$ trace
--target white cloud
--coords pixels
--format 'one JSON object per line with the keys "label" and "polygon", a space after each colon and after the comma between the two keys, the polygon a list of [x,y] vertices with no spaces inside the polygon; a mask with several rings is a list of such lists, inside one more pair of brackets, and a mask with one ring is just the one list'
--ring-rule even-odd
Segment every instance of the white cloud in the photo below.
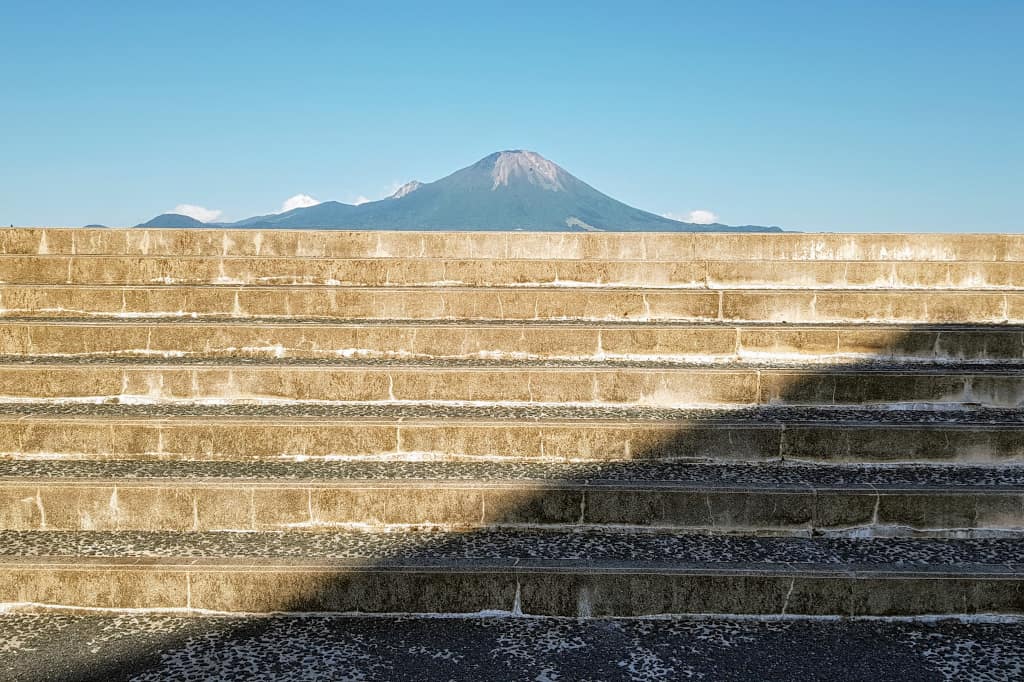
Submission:
{"label": "white cloud", "polygon": [[223,210],[213,209],[208,209],[202,206],[187,204],[180,204],[170,211],[170,213],[185,215],[203,222],[211,222],[215,221],[223,214]]}
{"label": "white cloud", "polygon": [[283,203],[279,212],[282,213],[299,208],[305,208],[317,205],[322,202],[307,194],[300,193],[286,199]]}
{"label": "white cloud", "polygon": [[372,200],[362,195],[360,195],[354,199],[352,203],[357,206],[360,205],[371,202]]}
{"label": "white cloud", "polygon": [[666,213],[665,217],[675,220],[689,223],[705,225],[715,223],[719,221],[719,216],[710,210],[702,209],[696,209],[684,214]]}

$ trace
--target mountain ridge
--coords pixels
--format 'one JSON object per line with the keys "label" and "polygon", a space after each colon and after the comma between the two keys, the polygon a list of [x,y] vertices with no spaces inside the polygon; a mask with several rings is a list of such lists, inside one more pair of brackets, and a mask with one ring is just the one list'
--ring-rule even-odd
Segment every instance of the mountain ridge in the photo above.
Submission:
{"label": "mountain ridge", "polygon": [[206,223],[178,214],[162,214],[139,227],[220,227],[488,231],[675,231],[782,232],[778,227],[686,223],[635,208],[602,193],[536,152],[524,150],[506,150],[493,153],[466,167],[431,183],[409,182],[384,199],[355,205],[329,201],[280,213],[252,217],[230,223]]}

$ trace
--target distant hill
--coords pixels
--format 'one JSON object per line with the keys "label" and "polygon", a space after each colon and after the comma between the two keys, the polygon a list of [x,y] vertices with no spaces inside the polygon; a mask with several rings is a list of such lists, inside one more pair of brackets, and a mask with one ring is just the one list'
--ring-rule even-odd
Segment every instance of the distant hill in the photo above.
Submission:
{"label": "distant hill", "polygon": [[[389,197],[357,206],[331,201],[278,214],[260,216],[217,226],[279,228],[453,230],[602,231],[782,231],[778,227],[709,225],[684,223],[638,209],[611,198],[578,179],[556,164],[533,152],[520,150],[495,153],[442,179],[429,183],[410,182]],[[186,216],[165,213],[145,223],[141,227],[190,227],[211,226]]]}
{"label": "distant hill", "polygon": [[135,227],[174,227],[179,228],[206,227],[210,225],[188,216],[172,213],[166,213],[157,216],[149,221],[138,225]]}

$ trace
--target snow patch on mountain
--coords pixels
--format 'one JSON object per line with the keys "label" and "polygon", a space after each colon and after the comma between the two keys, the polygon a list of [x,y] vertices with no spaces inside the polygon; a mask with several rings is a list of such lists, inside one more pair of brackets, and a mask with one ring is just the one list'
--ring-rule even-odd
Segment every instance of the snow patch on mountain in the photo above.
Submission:
{"label": "snow patch on mountain", "polygon": [[401,186],[387,198],[392,199],[399,199],[419,189],[423,186],[423,183],[413,180]]}
{"label": "snow patch on mountain", "polygon": [[492,191],[500,187],[509,185],[510,181],[516,178],[523,178],[528,182],[549,191],[566,191],[562,179],[564,171],[557,165],[534,152],[519,150],[501,152],[495,161],[492,173],[493,182]]}

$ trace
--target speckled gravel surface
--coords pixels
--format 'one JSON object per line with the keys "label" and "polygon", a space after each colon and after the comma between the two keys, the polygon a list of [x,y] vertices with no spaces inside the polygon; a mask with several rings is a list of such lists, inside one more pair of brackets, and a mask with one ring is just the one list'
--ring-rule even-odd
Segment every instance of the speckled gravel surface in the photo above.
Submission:
{"label": "speckled gravel surface", "polygon": [[712,409],[607,406],[566,404],[438,403],[319,403],[292,401],[285,403],[219,404],[181,403],[124,404],[112,401],[104,403],[56,402],[0,402],[0,416],[57,416],[119,418],[142,417],[160,418],[191,417],[323,418],[438,419],[487,419],[516,421],[555,419],[572,420],[583,419],[625,421],[685,421],[776,424],[797,423],[843,423],[924,425],[963,424],[1024,426],[1024,410],[991,408],[918,410],[914,409],[886,410],[840,407],[765,407]]}
{"label": "speckled gravel surface", "polygon": [[860,321],[856,322],[808,322],[726,321],[704,320],[698,322],[685,320],[644,320],[609,319],[591,320],[550,318],[513,320],[456,318],[447,319],[385,318],[354,318],[236,317],[229,316],[201,318],[183,314],[179,316],[125,317],[110,315],[71,315],[52,318],[39,316],[9,315],[0,317],[0,323],[13,322],[49,323],[59,325],[71,323],[108,323],[140,325],[165,324],[220,325],[227,324],[250,325],[276,324],[297,325],[365,326],[506,326],[510,327],[527,326],[640,327],[648,328],[667,327],[682,327],[812,329],[890,329],[899,330],[978,331],[991,330],[1024,332],[1024,325],[1007,323],[912,323]]}
{"label": "speckled gravel surface", "polygon": [[834,358],[825,363],[805,360],[743,360],[710,358],[705,362],[661,360],[595,359],[519,359],[394,357],[279,358],[264,356],[247,357],[243,356],[219,357],[189,356],[162,358],[154,356],[113,354],[109,355],[0,355],[0,365],[106,366],[111,365],[139,367],[229,367],[234,366],[257,367],[316,367],[402,369],[569,369],[602,370],[638,369],[697,370],[770,370],[803,371],[813,375],[874,372],[887,373],[998,374],[1016,374],[1024,370],[1024,357],[1020,362],[1002,361],[969,362],[916,359],[898,362],[881,359],[869,359],[836,363]]}
{"label": "speckled gravel surface", "polygon": [[539,618],[448,618],[301,616],[192,618],[167,615],[123,615],[9,614],[0,617],[0,678],[14,682],[84,682],[94,680],[269,680],[284,681],[353,680],[459,680],[588,681],[709,680],[820,681],[1007,682],[1024,678],[1024,623],[1016,619],[1005,622],[828,620],[726,620],[722,619],[586,620]]}
{"label": "speckled gravel surface", "polygon": [[1024,571],[1024,541],[1007,538],[958,540],[878,538],[866,539],[732,536],[671,533],[636,533],[608,530],[598,531],[482,530],[453,533],[430,531],[392,533],[350,530],[317,533],[294,531],[238,532],[72,531],[0,531],[0,557],[50,557],[279,558],[323,560],[368,559],[379,565],[410,563],[483,562],[520,565],[533,560],[666,568],[701,566],[742,567],[762,570],[772,566],[837,567],[883,567],[889,569],[966,571],[999,568]]}
{"label": "speckled gravel surface", "polygon": [[503,462],[443,461],[312,461],[290,462],[148,461],[0,460],[0,479],[50,481],[57,479],[102,479],[120,483],[136,479],[169,479],[255,481],[361,481],[374,482],[399,481],[511,481],[597,485],[652,484],[680,487],[839,489],[971,489],[999,492],[1024,489],[1024,465],[994,467],[901,465],[885,466],[832,465],[824,466],[783,463],[735,464],[703,464],[651,461],[574,463],[514,461]]}

